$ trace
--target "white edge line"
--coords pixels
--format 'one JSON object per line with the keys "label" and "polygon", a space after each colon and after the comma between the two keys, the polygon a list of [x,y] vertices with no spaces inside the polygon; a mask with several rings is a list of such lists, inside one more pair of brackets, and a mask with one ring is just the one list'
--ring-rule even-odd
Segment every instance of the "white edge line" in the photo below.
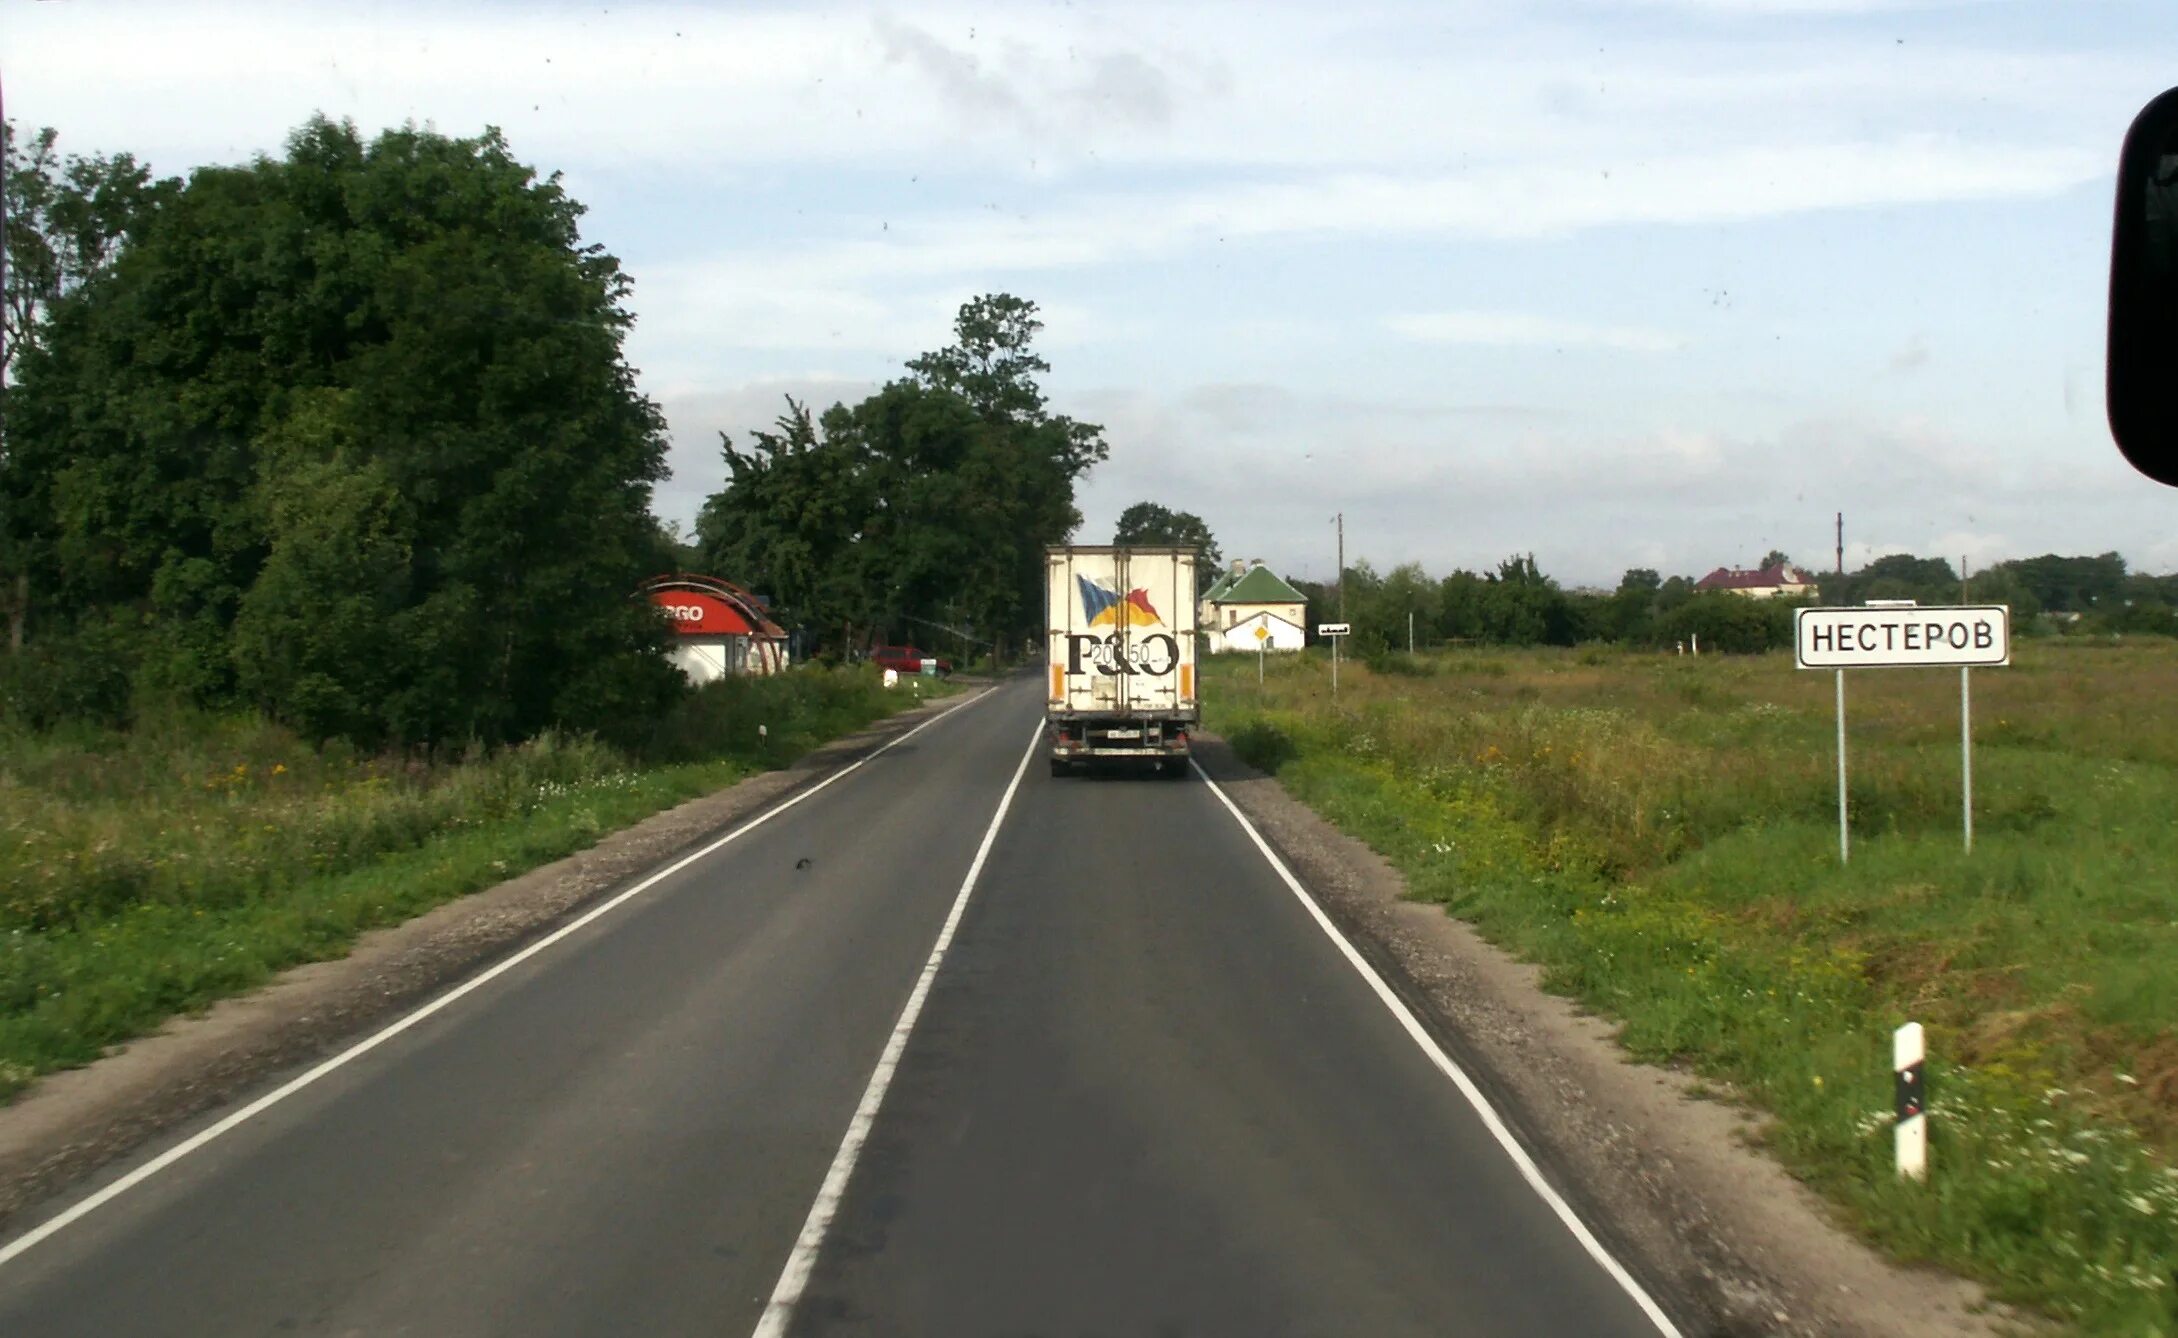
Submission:
{"label": "white edge line", "polygon": [[1569,1204],[1554,1190],[1487,1097],[1458,1063],[1439,1045],[1414,1014],[1336,926],[1242,810],[1199,764],[1190,764],[1325,933],[1405,1029],[1412,1040],[1455,1085],[1524,1178],[1588,1253],[1666,1336],[1684,1338],[1679,1329],[1627,1269],[1605,1248]]}
{"label": "white edge line", "polygon": [[892,1079],[1021,780],[1043,740],[1046,727],[1040,716],[1033,734],[989,824],[930,953],[879,1058],[752,1338],[783,1338],[814,1269],[819,1254]]}
{"label": "white edge line", "polygon": [[473,976],[378,1031],[232,1113],[1,1247],[0,1267],[108,1203],[268,1109],[364,1055],[635,898],[668,877],[697,862],[861,768],[896,745],[991,693],[987,688],[921,722],[858,759],[692,853],[687,854],[521,950]]}

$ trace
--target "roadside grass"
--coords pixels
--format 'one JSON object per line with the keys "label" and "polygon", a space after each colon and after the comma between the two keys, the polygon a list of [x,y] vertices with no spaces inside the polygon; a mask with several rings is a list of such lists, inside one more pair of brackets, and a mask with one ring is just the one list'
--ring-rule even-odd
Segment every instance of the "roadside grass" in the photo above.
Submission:
{"label": "roadside grass", "polygon": [[659,726],[639,759],[589,739],[545,736],[515,747],[453,758],[360,755],[337,744],[315,749],[280,727],[249,718],[177,717],[134,732],[79,731],[0,736],[0,1101],[47,1071],[80,1064],[174,1016],[255,986],[290,965],[342,955],[357,936],[579,850],[654,813],[767,769],[945,690],[922,684],[887,694],[872,671],[806,669],[773,678],[728,680],[690,694]]}
{"label": "roadside grass", "polygon": [[[1416,897],[1438,902],[1545,971],[1547,984],[1623,1022],[1623,1043],[1639,1058],[1689,1067],[1775,1117],[1766,1136],[1775,1155],[1900,1257],[1949,1265],[2089,1333],[2178,1334],[2178,814],[2178,644],[2151,638],[2120,644],[2024,643],[2013,666],[1974,674],[1976,850],[1960,849],[1959,680],[1951,671],[1866,671],[1848,677],[1853,862],[1837,862],[1833,680],[1778,657],[1665,657],[1603,650],[1454,652],[1344,667],[1336,706],[1323,661],[1285,658],[1258,692],[1254,667],[1215,659],[1206,673],[1207,723],[1309,805],[1393,860]],[[1932,1180],[1904,1185],[1892,1173],[1889,1038],[1908,1019],[1929,1027]]]}

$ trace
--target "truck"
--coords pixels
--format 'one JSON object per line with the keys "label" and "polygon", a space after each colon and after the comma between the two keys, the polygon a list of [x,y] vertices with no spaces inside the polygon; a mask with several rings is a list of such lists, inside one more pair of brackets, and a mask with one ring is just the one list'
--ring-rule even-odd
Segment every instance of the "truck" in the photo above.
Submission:
{"label": "truck", "polygon": [[1169,777],[1185,777],[1189,768],[1190,738],[1197,725],[1197,551],[1173,546],[1064,546],[1047,549],[1047,726],[1052,774],[1059,776],[1102,762],[1142,765]]}

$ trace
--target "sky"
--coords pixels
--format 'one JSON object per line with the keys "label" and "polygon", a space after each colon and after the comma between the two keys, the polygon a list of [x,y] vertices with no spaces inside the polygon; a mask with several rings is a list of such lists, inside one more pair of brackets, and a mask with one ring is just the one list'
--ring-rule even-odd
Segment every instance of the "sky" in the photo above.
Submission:
{"label": "sky", "polygon": [[660,515],[685,524],[723,479],[718,437],[769,425],[790,395],[822,405],[863,396],[948,339],[953,312],[972,295],[1004,290],[1040,304],[1053,408],[1104,425],[1112,454],[1081,486],[1082,542],[1105,542],[1125,506],[1146,499],[1203,516],[1228,554],[1328,579],[1340,513],[1350,559],[1480,569],[1526,551],[1563,584],[1612,586],[1630,566],[1693,575],[1781,550],[1815,569],[1833,563],[1833,514],[1844,512],[1848,566],[1891,551],[1971,561],[2116,549],[2142,570],[2178,570],[2178,493],[2134,475],[2109,440],[2100,385],[2112,176],[2132,114],[2178,78],[2178,7],[2167,0],[1435,0],[1431,3],[951,4],[84,3],[0,0],[0,74],[10,119],[59,128],[64,151],[137,153],[163,175],[272,152],[310,114],[469,135],[490,124],[588,206],[584,235],[617,255],[636,282],[628,357],[670,423],[672,476],[655,498]]}

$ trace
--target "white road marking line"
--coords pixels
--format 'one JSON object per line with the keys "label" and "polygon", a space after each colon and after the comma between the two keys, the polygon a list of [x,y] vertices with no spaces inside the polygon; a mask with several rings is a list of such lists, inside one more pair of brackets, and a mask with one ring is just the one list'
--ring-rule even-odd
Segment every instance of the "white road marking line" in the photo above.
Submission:
{"label": "white road marking line", "polygon": [[699,861],[854,772],[893,747],[993,692],[987,689],[965,699],[891,739],[855,762],[792,796],[698,850],[657,871],[541,939],[456,986],[375,1033],[229,1115],[0,1248],[0,1266],[12,1260],[169,1167],[275,1105],[357,1059],[604,916],[679,871]]}
{"label": "white road marking line", "polygon": [[1379,974],[1353,946],[1243,812],[1201,766],[1191,760],[1191,766],[1240,825],[1252,842],[1320,927],[1437,1068],[1449,1077],[1529,1184],[1587,1252],[1654,1323],[1660,1333],[1673,1338],[1683,1338],[1681,1332],[1628,1270],[1616,1260],[1548,1182],[1487,1098],[1458,1063],[1449,1056]]}
{"label": "white road marking line", "polygon": [[978,848],[932,950],[884,1048],[752,1338],[783,1338],[807,1285],[856,1164],[929,993],[1019,785],[1045,737],[1046,724],[1041,717]]}

